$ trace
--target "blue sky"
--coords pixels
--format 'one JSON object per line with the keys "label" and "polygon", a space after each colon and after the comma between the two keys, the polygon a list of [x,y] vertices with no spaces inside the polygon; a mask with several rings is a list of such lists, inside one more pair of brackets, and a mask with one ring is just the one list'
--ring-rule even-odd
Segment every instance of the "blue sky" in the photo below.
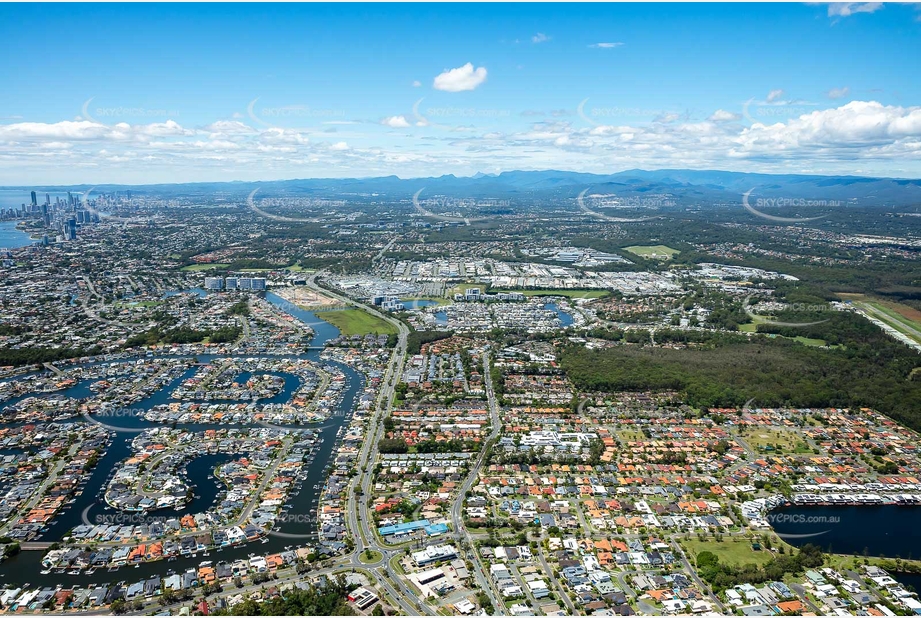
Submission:
{"label": "blue sky", "polygon": [[398,175],[407,177],[527,169],[566,169],[596,172],[673,167],[751,171],[921,176],[921,90],[916,65],[921,53],[921,13],[913,5],[849,4],[384,5],[114,4],[0,5],[0,84],[0,184],[144,182]]}

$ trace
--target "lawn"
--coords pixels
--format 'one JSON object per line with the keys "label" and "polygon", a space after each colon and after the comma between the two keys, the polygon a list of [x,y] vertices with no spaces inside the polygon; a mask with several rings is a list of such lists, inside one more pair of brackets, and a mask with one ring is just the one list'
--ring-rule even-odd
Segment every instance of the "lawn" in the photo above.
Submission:
{"label": "lawn", "polygon": [[690,560],[696,561],[696,556],[703,551],[709,551],[716,555],[722,564],[742,566],[748,564],[763,565],[772,558],[772,553],[764,548],[757,552],[751,548],[751,542],[747,539],[725,538],[721,541],[709,540],[701,541],[695,538],[683,540],[683,544]]}
{"label": "lawn", "polygon": [[209,264],[195,264],[186,266],[181,269],[183,271],[203,271],[213,269],[225,269],[229,267],[230,263],[213,263]]}
{"label": "lawn", "polygon": [[[380,552],[373,550],[365,550],[367,551],[362,551],[359,558],[361,562],[366,564],[371,563],[377,562],[382,558],[382,554]],[[370,553],[370,557],[366,556]]]}
{"label": "lawn", "polygon": [[675,255],[681,252],[664,245],[651,245],[649,246],[632,246],[623,248],[623,250],[644,258],[662,260],[669,260]]}
{"label": "lawn", "polygon": [[638,441],[643,441],[647,439],[644,434],[641,430],[631,429],[623,429],[616,432],[617,437],[623,442]]}
{"label": "lawn", "polygon": [[740,433],[740,437],[754,449],[759,452],[778,452],[806,454],[812,451],[805,439],[794,430],[785,430],[761,427],[755,427],[748,430],[743,434]]}
{"label": "lawn", "polygon": [[361,309],[344,309],[342,310],[321,311],[316,313],[318,317],[337,327],[345,336],[370,334],[395,334],[398,330],[388,322]]}
{"label": "lawn", "polygon": [[890,571],[902,570],[906,572],[911,572],[910,568],[921,569],[921,561],[901,558],[900,563],[904,567],[901,569],[894,568],[896,565],[894,558],[888,558],[871,556],[838,554],[827,554],[826,565],[840,571],[846,569],[858,570],[863,564],[875,565]]}
{"label": "lawn", "polygon": [[[592,299],[603,298],[610,295],[610,291],[594,289],[588,290],[563,289],[559,290],[513,290],[522,293],[527,297],[538,296],[554,296],[578,299],[583,298]],[[490,289],[490,293],[507,293],[511,290],[498,290]]]}
{"label": "lawn", "polygon": [[[739,325],[739,331],[751,333],[756,333],[759,324],[769,323],[770,319],[760,315],[749,314],[753,322]],[[821,347],[827,344],[826,340],[815,338],[809,338],[801,336],[791,338],[794,340],[805,345]],[[768,334],[772,337],[790,338],[781,335]]]}
{"label": "lawn", "polygon": [[827,342],[825,340],[816,338],[810,338],[802,336],[798,336],[793,339],[805,345],[821,347],[821,346],[825,346]]}

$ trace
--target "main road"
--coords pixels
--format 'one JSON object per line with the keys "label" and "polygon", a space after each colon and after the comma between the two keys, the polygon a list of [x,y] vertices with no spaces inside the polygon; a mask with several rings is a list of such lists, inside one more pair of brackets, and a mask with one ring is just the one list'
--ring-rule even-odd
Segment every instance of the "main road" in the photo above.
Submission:
{"label": "main road", "polygon": [[[403,551],[382,546],[378,541],[369,519],[367,499],[370,494],[374,468],[378,453],[378,446],[384,431],[383,421],[392,409],[395,390],[406,355],[409,329],[403,322],[332,290],[320,286],[316,281],[322,271],[310,276],[306,285],[315,291],[365,311],[393,325],[398,331],[398,340],[384,376],[373,413],[368,424],[366,436],[359,454],[357,464],[359,472],[350,482],[346,510],[349,528],[355,540],[355,549],[347,559],[352,568],[365,568],[408,615],[432,614],[433,610],[419,600],[417,596],[390,567],[390,560]],[[362,555],[367,548],[382,555],[378,561],[362,562]]]}
{"label": "main road", "polygon": [[[480,471],[485,462],[488,451],[499,435],[501,428],[498,406],[495,396],[490,368],[489,351],[483,353],[483,369],[490,416],[491,432],[483,443],[479,456],[471,468],[459,491],[451,510],[451,514],[458,547],[465,547],[469,538],[463,519],[463,506],[466,496],[476,481]],[[474,548],[469,548],[473,555],[474,576],[479,586],[489,597],[495,609],[504,608],[504,604],[499,599],[486,573],[479,555]]]}

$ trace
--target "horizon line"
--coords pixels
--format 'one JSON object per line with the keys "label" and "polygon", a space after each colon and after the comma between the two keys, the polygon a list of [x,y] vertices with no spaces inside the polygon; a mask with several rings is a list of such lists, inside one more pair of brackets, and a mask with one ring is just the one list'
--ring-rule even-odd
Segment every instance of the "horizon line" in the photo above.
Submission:
{"label": "horizon line", "polygon": [[504,174],[519,173],[558,173],[600,177],[614,176],[634,172],[676,172],[719,173],[756,176],[819,178],[830,178],[921,181],[921,177],[866,175],[850,174],[823,174],[768,172],[751,172],[709,168],[705,169],[687,168],[633,168],[603,173],[548,168],[546,169],[518,169],[506,170],[497,173],[475,172],[469,175],[460,175],[452,173],[435,176],[401,176],[394,174],[375,176],[345,176],[339,177],[325,176],[252,180],[202,180],[183,182],[156,182],[140,183],[106,182],[97,181],[74,184],[48,184],[36,183],[17,185],[0,185],[0,190],[9,190],[34,189],[41,187],[48,189],[62,189],[82,187],[97,187],[102,186],[127,187],[182,186],[204,184],[256,184],[307,181],[348,181],[369,181],[385,179],[396,179],[400,181],[423,180],[436,180],[449,177],[460,179],[497,178]]}

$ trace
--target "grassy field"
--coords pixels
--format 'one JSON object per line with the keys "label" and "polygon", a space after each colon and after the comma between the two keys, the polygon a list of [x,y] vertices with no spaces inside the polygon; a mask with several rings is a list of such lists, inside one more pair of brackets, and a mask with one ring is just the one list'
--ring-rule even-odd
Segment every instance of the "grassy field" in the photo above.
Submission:
{"label": "grassy field", "polygon": [[708,540],[702,541],[695,539],[686,539],[682,541],[690,560],[696,561],[696,555],[703,551],[710,551],[718,557],[721,563],[741,566],[749,564],[763,565],[772,558],[771,552],[766,550],[754,551],[751,547],[751,543],[748,539],[726,538],[722,541]]}
{"label": "grassy field", "polygon": [[[834,554],[828,554],[826,560],[826,565],[837,570],[849,569],[858,570],[863,564],[875,565],[890,571],[896,571],[896,562],[894,558],[888,558],[858,555]],[[899,564],[903,566],[901,570],[908,572],[913,572],[912,569],[921,570],[921,560],[915,560],[904,558],[900,558]]]}
{"label": "grassy field", "polygon": [[742,439],[758,452],[777,452],[778,446],[785,453],[812,453],[811,449],[802,436],[790,430],[771,429],[757,427],[752,430],[746,431],[744,435],[740,434]]}
{"label": "grassy field", "polygon": [[802,336],[798,336],[793,339],[805,345],[814,346],[824,346],[828,343],[825,340],[816,338],[810,338]]}
{"label": "grassy field", "polygon": [[664,245],[651,245],[649,246],[632,246],[623,248],[623,250],[638,256],[649,259],[668,260],[681,252]]}
{"label": "grassy field", "polygon": [[[750,316],[753,321],[750,323],[739,325],[739,331],[753,333],[757,332],[757,325],[770,322],[768,318],[752,314]],[[802,336],[798,336],[793,338],[796,341],[805,345],[812,346],[824,346],[828,343],[825,340],[816,338],[809,338]],[[779,335],[770,335],[773,336],[781,336]]]}
{"label": "grassy field", "polygon": [[344,310],[321,311],[315,315],[339,328],[342,334],[348,336],[370,334],[396,334],[396,328],[389,323],[361,309],[342,309]]}
{"label": "grassy field", "polygon": [[229,267],[229,263],[213,263],[209,264],[195,264],[186,266],[181,269],[183,271],[203,271],[213,269],[225,269]]}
{"label": "grassy field", "polygon": [[611,291],[594,289],[590,290],[500,290],[490,289],[490,293],[507,293],[511,291],[515,291],[523,293],[526,297],[541,296],[554,296],[571,298],[576,299],[581,298],[594,299],[608,297]]}
{"label": "grassy field", "polygon": [[633,429],[624,429],[616,431],[616,435],[622,442],[637,441],[642,441],[647,439],[641,430]]}

